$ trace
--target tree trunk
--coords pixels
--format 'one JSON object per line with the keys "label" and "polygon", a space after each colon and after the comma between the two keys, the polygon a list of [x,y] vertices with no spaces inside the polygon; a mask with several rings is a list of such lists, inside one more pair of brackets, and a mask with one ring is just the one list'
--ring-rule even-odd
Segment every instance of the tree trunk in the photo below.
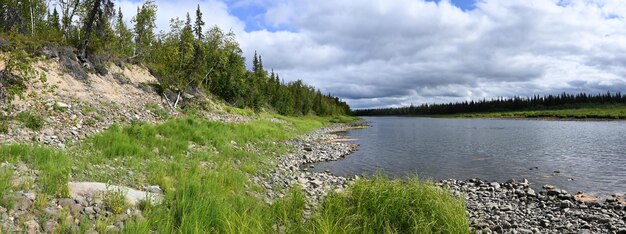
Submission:
{"label": "tree trunk", "polygon": [[34,35],[34,17],[33,13],[32,0],[29,0],[30,12],[31,18],[30,16],[31,20],[31,36]]}
{"label": "tree trunk", "polygon": [[178,103],[180,99],[181,93],[181,91],[179,91],[177,97],[177,98],[174,104],[174,108],[176,108]]}
{"label": "tree trunk", "polygon": [[86,60],[86,48],[88,44],[94,21],[95,21],[95,17],[100,8],[100,7],[102,0],[95,0],[94,3],[93,7],[89,13],[89,16],[87,21],[85,24],[85,37],[83,41],[79,57],[82,61]]}

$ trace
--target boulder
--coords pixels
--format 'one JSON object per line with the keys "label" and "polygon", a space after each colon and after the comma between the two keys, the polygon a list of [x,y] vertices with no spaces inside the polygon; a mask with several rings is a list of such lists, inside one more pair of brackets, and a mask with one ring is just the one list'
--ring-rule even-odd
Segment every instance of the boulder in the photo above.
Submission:
{"label": "boulder", "polygon": [[163,195],[151,192],[141,191],[122,186],[108,185],[104,183],[94,182],[70,182],[69,185],[70,194],[72,198],[89,197],[94,197],[103,194],[108,191],[121,191],[125,193],[126,202],[130,205],[135,206],[140,202],[144,200],[148,199],[154,204],[160,203],[163,199]]}

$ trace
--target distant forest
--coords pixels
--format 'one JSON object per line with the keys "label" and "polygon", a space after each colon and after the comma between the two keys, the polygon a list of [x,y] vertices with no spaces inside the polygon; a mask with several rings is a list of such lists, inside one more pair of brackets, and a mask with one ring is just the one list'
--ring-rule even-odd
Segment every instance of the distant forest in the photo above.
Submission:
{"label": "distant forest", "polygon": [[412,105],[405,107],[354,110],[353,114],[359,116],[379,116],[394,115],[398,116],[407,115],[442,115],[453,114],[476,113],[517,111],[540,110],[567,108],[573,108],[581,106],[597,105],[602,104],[626,104],[626,96],[619,93],[608,93],[594,95],[585,93],[573,94],[563,93],[559,95],[553,95],[526,97],[500,98],[489,100],[484,99],[480,101],[467,101],[454,103],[434,104],[425,104],[417,106]]}
{"label": "distant forest", "polygon": [[[78,60],[90,72],[106,75],[108,64],[120,62],[139,63],[146,65],[160,81],[163,90],[169,94],[172,103],[176,106],[178,99],[186,93],[201,92],[215,96],[236,107],[273,111],[285,115],[338,115],[351,113],[347,103],[329,94],[325,94],[301,81],[285,82],[273,71],[264,68],[261,56],[254,54],[252,71],[246,69],[246,61],[233,33],[222,31],[218,26],[209,26],[204,22],[200,8],[192,9],[192,16],[188,12],[185,17],[171,19],[169,31],[156,32],[157,5],[154,0],[145,0],[127,25],[127,17],[122,14],[121,8],[116,8],[113,0],[31,0],[27,1],[7,0],[0,0],[0,50],[16,55],[27,54],[36,58],[46,51],[58,51],[73,60]],[[0,78],[0,87],[11,85],[6,80]],[[19,72],[11,72],[15,77]]]}

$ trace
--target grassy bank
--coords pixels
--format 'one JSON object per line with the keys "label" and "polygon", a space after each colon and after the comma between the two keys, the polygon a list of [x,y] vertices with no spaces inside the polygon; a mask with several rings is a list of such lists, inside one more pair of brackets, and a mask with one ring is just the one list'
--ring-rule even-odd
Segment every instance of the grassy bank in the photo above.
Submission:
{"label": "grassy bank", "polygon": [[[144,217],[127,221],[122,233],[201,233],[205,232],[218,233],[375,233],[388,232],[413,233],[446,232],[461,233],[469,231],[463,204],[448,193],[427,183],[421,183],[416,180],[404,182],[380,178],[360,181],[344,193],[331,195],[306,223],[304,219],[305,195],[301,188],[293,188],[286,196],[270,205],[264,202],[264,187],[250,182],[248,174],[262,175],[275,167],[278,156],[293,149],[276,143],[334,122],[348,121],[352,118],[291,117],[275,116],[279,121],[255,120],[249,123],[230,124],[206,121],[192,115],[158,124],[147,124],[137,123],[126,126],[115,126],[82,142],[72,145],[65,151],[27,145],[5,145],[0,147],[0,161],[8,161],[16,164],[23,163],[40,171],[40,180],[32,182],[45,200],[67,197],[67,181],[93,181],[139,188],[143,185],[158,185],[164,190],[165,201],[160,205],[140,204]],[[95,220],[84,219],[78,229],[60,219],[59,233],[80,232],[93,225],[102,233],[108,225],[117,221],[118,217],[114,216]],[[18,185],[4,182],[13,175],[11,170],[0,169],[0,197],[18,190]],[[112,210],[119,210],[124,204],[117,204],[114,196],[104,200]]]}
{"label": "grassy bank", "polygon": [[513,111],[498,112],[476,113],[441,115],[417,116],[418,117],[443,117],[466,118],[543,118],[566,119],[605,119],[609,120],[626,119],[626,105],[598,105],[594,106],[585,106],[573,108],[546,110]]}

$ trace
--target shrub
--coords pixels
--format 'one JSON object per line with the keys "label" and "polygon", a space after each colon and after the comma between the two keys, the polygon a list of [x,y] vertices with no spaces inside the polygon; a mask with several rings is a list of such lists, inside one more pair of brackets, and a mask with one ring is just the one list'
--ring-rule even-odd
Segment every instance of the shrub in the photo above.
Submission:
{"label": "shrub", "polygon": [[22,112],[17,115],[17,120],[19,121],[26,127],[33,130],[39,130],[43,128],[44,123],[44,119],[41,115],[26,111]]}
{"label": "shrub", "polygon": [[0,133],[5,134],[7,134],[9,130],[9,127],[7,121],[3,120],[0,120]]}
{"label": "shrub", "polygon": [[106,207],[107,207],[115,214],[122,214],[129,207],[125,199],[125,192],[119,189],[111,189],[106,191],[103,197],[103,201]]}

